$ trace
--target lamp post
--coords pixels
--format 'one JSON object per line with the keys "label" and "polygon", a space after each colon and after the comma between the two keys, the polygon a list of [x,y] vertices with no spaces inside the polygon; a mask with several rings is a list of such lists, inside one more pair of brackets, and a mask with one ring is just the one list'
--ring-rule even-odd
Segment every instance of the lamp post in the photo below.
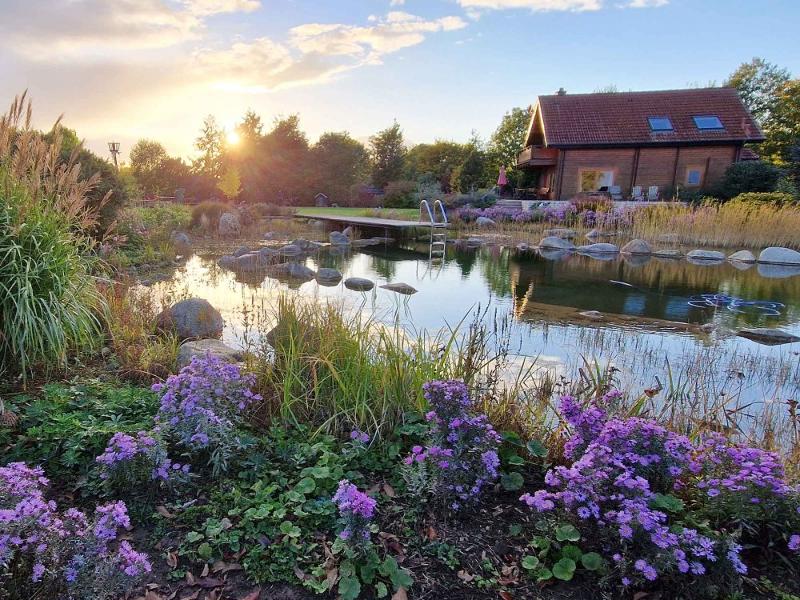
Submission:
{"label": "lamp post", "polygon": [[108,145],[115,167],[117,170],[119,169],[118,164],[118,160],[117,158],[120,151],[120,142],[109,142]]}

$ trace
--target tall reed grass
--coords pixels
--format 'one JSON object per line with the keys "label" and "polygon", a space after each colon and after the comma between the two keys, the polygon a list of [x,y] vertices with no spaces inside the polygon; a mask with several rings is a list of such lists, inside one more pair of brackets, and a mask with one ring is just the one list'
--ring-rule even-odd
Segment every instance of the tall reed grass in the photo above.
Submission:
{"label": "tall reed grass", "polygon": [[89,257],[94,243],[88,234],[97,222],[98,206],[90,207],[85,197],[97,182],[96,177],[80,180],[80,166],[75,162],[77,151],[65,162],[60,160],[61,136],[59,123],[55,125],[51,144],[31,127],[32,105],[23,97],[15,99],[8,113],[0,118],[0,371],[26,380],[36,367],[52,368],[65,365],[69,351],[90,348],[96,345],[100,328],[99,315],[105,307],[92,275],[93,259]]}

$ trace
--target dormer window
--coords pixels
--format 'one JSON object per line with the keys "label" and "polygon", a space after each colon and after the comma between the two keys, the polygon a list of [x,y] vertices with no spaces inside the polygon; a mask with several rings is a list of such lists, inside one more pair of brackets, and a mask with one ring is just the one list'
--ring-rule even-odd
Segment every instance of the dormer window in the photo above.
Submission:
{"label": "dormer window", "polygon": [[721,130],[725,128],[717,115],[706,115],[704,116],[694,116],[693,119],[696,126],[699,130]]}
{"label": "dormer window", "polygon": [[656,132],[670,132],[674,130],[671,120],[667,117],[648,117],[648,120],[651,131]]}

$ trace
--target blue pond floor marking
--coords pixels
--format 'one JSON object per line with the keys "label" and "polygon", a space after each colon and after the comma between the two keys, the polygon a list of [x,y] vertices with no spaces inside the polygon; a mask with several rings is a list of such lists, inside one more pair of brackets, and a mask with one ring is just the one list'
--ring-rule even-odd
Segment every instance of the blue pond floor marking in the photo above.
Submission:
{"label": "blue pond floor marking", "polygon": [[758,300],[754,301],[746,300],[736,297],[723,294],[712,294],[710,293],[691,296],[688,302],[689,306],[702,309],[713,308],[726,308],[730,311],[736,313],[757,313],[766,316],[779,316],[785,307],[785,304],[773,301],[762,301]]}

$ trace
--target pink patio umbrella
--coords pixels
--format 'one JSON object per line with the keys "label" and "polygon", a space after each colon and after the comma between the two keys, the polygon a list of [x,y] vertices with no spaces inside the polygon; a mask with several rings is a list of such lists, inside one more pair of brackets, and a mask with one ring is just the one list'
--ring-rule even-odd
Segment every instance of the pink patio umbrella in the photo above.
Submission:
{"label": "pink patio umbrella", "polygon": [[500,167],[499,174],[497,181],[497,185],[499,186],[501,195],[503,193],[508,183],[507,175],[505,166],[504,165]]}

